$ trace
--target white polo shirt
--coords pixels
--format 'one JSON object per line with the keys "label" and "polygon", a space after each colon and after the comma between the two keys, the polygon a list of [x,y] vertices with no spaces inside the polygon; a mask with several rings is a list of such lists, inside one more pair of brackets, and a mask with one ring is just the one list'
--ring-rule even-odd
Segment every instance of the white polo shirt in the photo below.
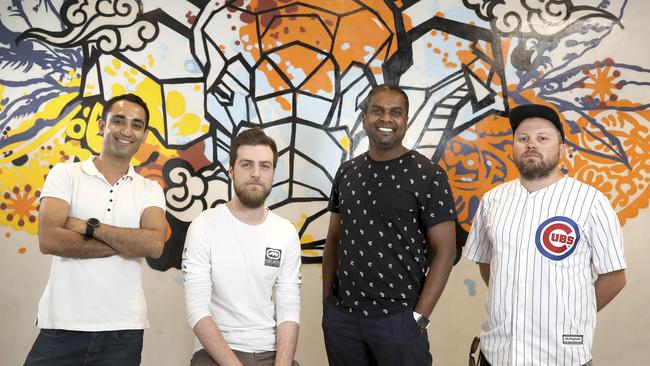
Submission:
{"label": "white polo shirt", "polygon": [[621,228],[617,216],[605,196],[595,188],[571,178],[566,177],[549,186],[534,192],[527,192],[518,179],[503,184],[486,193],[477,211],[463,254],[472,261],[490,264],[490,277],[486,310],[486,319],[481,332],[481,348],[489,362],[494,366],[511,365],[543,366],[552,365],[582,365],[591,360],[591,350],[596,321],[595,274],[601,274],[623,269],[626,265],[623,256]]}
{"label": "white polo shirt", "polygon": [[[39,304],[37,324],[40,328],[47,328],[86,331],[98,331],[147,328],[146,305],[141,280],[143,258],[127,258],[120,255],[115,255],[105,258],[79,259],[53,256],[49,279]],[[102,223],[125,228],[139,228],[142,213],[148,207],[154,206],[165,209],[165,200],[163,192],[157,182],[142,177],[130,166],[127,173],[112,186],[97,169],[92,158],[80,163],[62,163],[53,167],[46,179],[41,198],[50,197],[62,199],[70,205],[69,216],[85,220],[92,217],[98,218]]]}

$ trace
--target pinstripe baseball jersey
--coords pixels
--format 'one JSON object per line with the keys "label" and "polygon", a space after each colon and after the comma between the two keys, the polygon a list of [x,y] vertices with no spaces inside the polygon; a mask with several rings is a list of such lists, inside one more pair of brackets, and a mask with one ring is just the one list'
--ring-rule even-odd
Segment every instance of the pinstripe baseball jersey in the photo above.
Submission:
{"label": "pinstripe baseball jersey", "polygon": [[481,348],[489,362],[494,366],[509,365],[582,365],[591,360],[591,349],[596,320],[595,275],[626,268],[623,256],[621,228],[617,216],[605,196],[595,188],[571,178],[565,177],[555,183],[535,192],[527,192],[518,179],[503,184],[486,193],[477,210],[463,255],[472,261],[490,264],[490,276],[486,309],[486,319],[481,330]]}

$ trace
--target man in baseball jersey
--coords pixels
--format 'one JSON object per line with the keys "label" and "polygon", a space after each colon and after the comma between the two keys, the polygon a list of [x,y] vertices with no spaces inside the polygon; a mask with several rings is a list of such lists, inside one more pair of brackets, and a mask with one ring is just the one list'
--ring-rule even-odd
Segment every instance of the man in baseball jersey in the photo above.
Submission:
{"label": "man in baseball jersey", "polygon": [[101,153],[82,162],[56,164],[48,174],[41,196],[39,215],[39,245],[42,253],[53,255],[49,279],[39,303],[37,323],[41,330],[26,360],[25,365],[121,365],[135,366],[140,364],[143,341],[143,329],[148,327],[144,294],[141,282],[143,257],[158,258],[162,253],[165,241],[165,200],[163,192],[157,182],[145,178],[135,172],[131,160],[148,135],[149,111],[144,101],[136,95],[127,94],[114,97],[107,102],[102,117],[98,122],[103,141]]}
{"label": "man in baseball jersey", "polygon": [[546,106],[529,104],[516,107],[509,114],[514,137],[513,150],[514,161],[520,173],[520,178],[503,184],[486,193],[477,210],[463,255],[479,264],[480,274],[488,286],[487,315],[481,334],[481,365],[562,365],[590,365],[592,344],[597,312],[608,304],[625,285],[625,262],[623,256],[621,228],[615,213],[605,196],[595,188],[563,175],[558,164],[565,153],[563,126],[555,110]]}
{"label": "man in baseball jersey", "polygon": [[[445,286],[456,256],[454,202],[445,172],[428,158],[402,145],[408,122],[408,98],[404,91],[394,85],[379,85],[372,89],[364,103],[361,117],[369,142],[369,151],[341,165],[335,176],[329,205],[330,221],[323,257],[323,326],[326,349],[330,365],[401,365],[417,366],[432,364],[427,334],[428,319]],[[427,260],[428,253],[433,258],[430,266]]]}
{"label": "man in baseball jersey", "polygon": [[185,295],[188,320],[196,335],[195,351],[190,366],[242,365],[247,366],[298,366],[293,360],[299,331],[300,295],[300,245],[298,235],[293,224],[270,211],[264,204],[271,191],[278,154],[275,142],[258,127],[239,133],[231,144],[229,174],[235,191],[231,200],[201,213],[190,225],[186,239],[182,265],[185,281]]}

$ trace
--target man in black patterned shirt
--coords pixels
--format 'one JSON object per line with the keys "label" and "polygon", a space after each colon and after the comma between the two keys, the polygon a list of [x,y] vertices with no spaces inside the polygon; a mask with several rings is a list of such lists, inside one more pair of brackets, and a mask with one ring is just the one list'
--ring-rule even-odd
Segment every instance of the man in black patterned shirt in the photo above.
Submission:
{"label": "man in black patterned shirt", "polygon": [[[341,165],[335,177],[328,209],[332,212],[323,257],[323,325],[326,349],[330,365],[432,365],[426,330],[429,316],[443,291],[456,256],[454,202],[445,172],[421,154],[402,145],[408,122],[408,97],[398,86],[384,84],[373,88],[365,101],[362,114],[363,126],[369,140],[369,151]],[[431,260],[430,266],[427,260],[428,253]]]}

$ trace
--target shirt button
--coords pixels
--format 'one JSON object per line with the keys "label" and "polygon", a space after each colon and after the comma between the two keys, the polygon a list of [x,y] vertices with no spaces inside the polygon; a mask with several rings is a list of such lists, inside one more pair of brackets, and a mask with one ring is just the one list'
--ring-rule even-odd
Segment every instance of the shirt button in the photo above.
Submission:
{"label": "shirt button", "polygon": [[112,210],[109,208],[106,210],[110,212]]}

